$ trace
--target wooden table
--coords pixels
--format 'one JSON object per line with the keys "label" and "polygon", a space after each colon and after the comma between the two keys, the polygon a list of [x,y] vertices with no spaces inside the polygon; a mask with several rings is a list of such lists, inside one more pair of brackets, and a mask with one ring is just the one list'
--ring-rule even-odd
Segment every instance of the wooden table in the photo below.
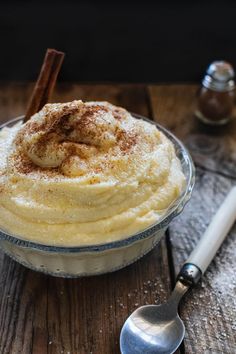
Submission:
{"label": "wooden table", "polygon": [[[236,121],[225,128],[208,130],[197,122],[193,115],[195,101],[196,85],[100,85],[60,84],[55,93],[53,101],[68,101],[80,98],[84,100],[106,100],[125,107],[129,110],[152,118],[168,128],[184,141],[191,151],[197,168],[195,189],[191,200],[181,215],[173,221],[166,236],[157,247],[141,260],[122,270],[110,274],[94,277],[78,279],[62,279],[44,275],[27,269],[0,253],[0,354],[7,354],[48,354],[114,354],[119,353],[119,335],[122,324],[129,314],[140,305],[162,302],[167,299],[174,284],[176,273],[191,251],[229,190],[236,182]],[[186,326],[186,336],[180,352],[188,354],[213,353],[236,353],[236,227],[234,227],[201,282],[187,294],[180,309],[181,314]],[[0,120],[3,122],[24,112],[32,86],[27,84],[0,84]]]}

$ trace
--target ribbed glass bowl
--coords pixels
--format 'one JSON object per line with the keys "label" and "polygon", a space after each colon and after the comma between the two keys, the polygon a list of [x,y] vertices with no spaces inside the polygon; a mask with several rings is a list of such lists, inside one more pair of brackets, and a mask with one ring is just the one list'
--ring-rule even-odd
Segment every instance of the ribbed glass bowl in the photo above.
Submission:
{"label": "ribbed glass bowl", "polygon": [[[176,154],[180,160],[184,174],[186,178],[186,186],[179,197],[168,209],[161,219],[147,228],[122,240],[101,244],[76,247],[58,247],[30,242],[24,239],[24,235],[20,238],[0,229],[0,247],[4,252],[16,261],[31,269],[60,277],[75,277],[96,275],[117,270],[126,266],[132,263],[143,256],[153,248],[160,241],[172,219],[182,212],[185,205],[191,196],[195,178],[195,169],[190,155],[182,143],[171,133],[161,126],[137,114],[132,114],[135,118],[145,120],[153,124],[171,140],[175,147]],[[0,126],[0,129],[6,126],[10,127],[24,118],[20,116]]]}

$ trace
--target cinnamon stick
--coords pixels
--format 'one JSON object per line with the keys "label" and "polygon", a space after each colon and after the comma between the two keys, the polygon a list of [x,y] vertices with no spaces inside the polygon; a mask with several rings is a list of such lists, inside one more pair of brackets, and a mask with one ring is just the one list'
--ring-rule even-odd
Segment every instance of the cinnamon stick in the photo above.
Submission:
{"label": "cinnamon stick", "polygon": [[57,78],[59,72],[64,58],[65,53],[52,49],[47,49],[42,67],[36,83],[25,114],[24,122],[30,119],[30,117],[41,109],[49,100],[52,94]]}

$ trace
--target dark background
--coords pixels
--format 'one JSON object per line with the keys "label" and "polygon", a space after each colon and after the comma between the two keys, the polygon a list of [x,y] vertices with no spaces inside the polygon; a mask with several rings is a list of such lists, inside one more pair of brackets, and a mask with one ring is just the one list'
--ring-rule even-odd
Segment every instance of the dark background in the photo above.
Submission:
{"label": "dark background", "polygon": [[65,81],[96,81],[135,82],[174,82],[199,81],[208,64],[215,59],[226,59],[236,66],[236,1],[155,1],[81,1],[77,0],[57,1],[7,1],[1,0],[0,7],[0,80],[35,80],[42,62],[46,47],[53,47],[66,52],[66,58],[59,79]]}

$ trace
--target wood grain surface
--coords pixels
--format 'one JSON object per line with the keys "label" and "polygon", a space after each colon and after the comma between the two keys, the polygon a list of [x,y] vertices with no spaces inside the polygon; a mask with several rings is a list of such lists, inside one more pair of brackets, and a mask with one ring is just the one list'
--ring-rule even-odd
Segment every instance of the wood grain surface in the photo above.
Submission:
{"label": "wood grain surface", "polygon": [[[86,100],[105,100],[121,105],[134,112],[153,118],[170,129],[187,144],[197,165],[196,187],[191,200],[181,215],[171,225],[168,236],[151,252],[141,260],[122,270],[102,276],[77,279],[63,279],[55,278],[31,271],[16,263],[0,252],[0,354],[22,354],[119,354],[119,332],[124,321],[129,314],[140,305],[164,301],[168,296],[174,281],[174,275],[187,257],[206,227],[211,217],[236,179],[236,126],[235,122],[224,129],[210,131],[196,121],[193,116],[195,102],[196,86],[192,85],[147,86],[143,85],[93,85],[61,84],[56,91],[52,101],[67,101],[80,98]],[[236,286],[235,271],[236,263],[235,250],[236,244],[235,237],[236,229],[234,227],[200,284],[187,295],[180,308],[181,314],[186,326],[186,337],[180,353],[188,354],[217,353],[229,354],[236,353]],[[11,83],[0,85],[0,121],[4,122],[11,118],[24,113],[27,101],[33,86],[28,84]]]}

